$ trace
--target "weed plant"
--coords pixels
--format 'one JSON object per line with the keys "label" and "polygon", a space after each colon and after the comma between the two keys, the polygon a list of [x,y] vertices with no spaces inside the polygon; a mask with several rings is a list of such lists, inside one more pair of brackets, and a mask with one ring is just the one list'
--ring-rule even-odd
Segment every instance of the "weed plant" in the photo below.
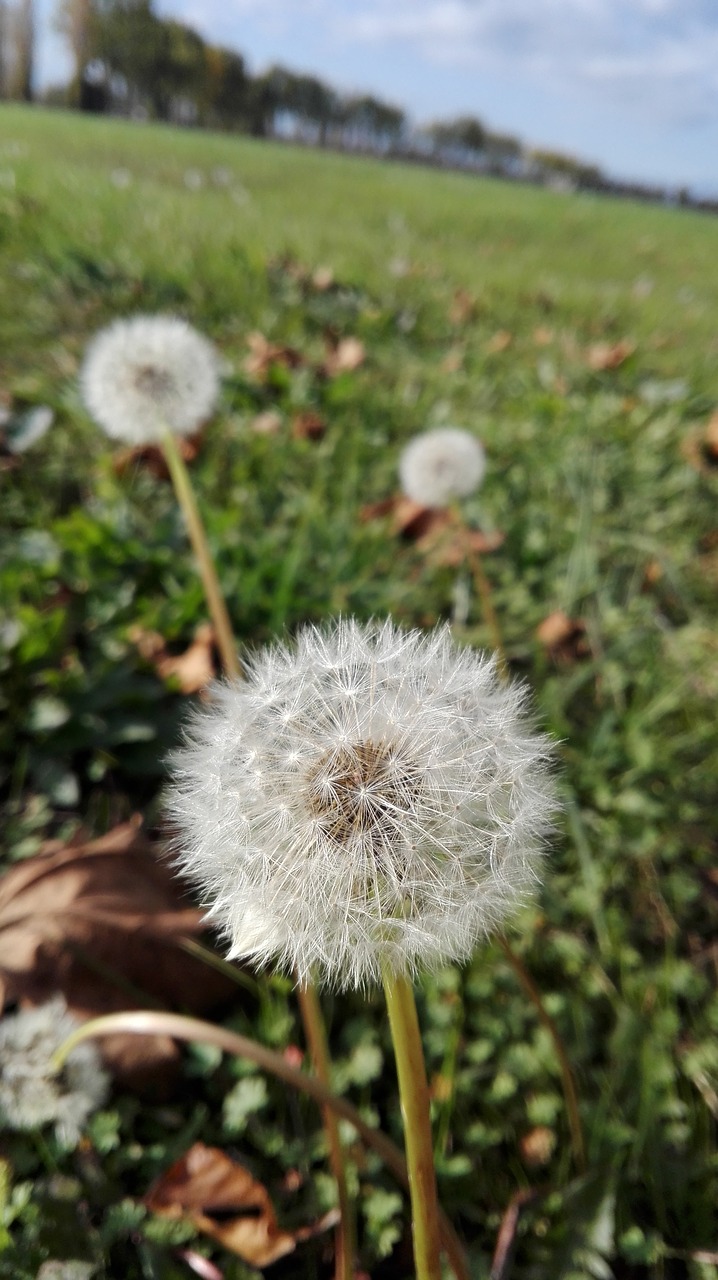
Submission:
{"label": "weed plant", "polygon": [[[564,811],[541,893],[509,935],[557,1024],[576,1076],[587,1154],[585,1172],[574,1166],[555,1050],[497,942],[483,947],[465,970],[447,969],[424,981],[419,995],[433,1099],[440,1199],[467,1242],[474,1275],[489,1278],[498,1228],[512,1196],[527,1190],[508,1274],[518,1280],[616,1276],[619,1280],[705,1280],[717,1274],[715,1121],[718,1114],[715,819],[705,803],[716,774],[716,476],[706,425],[718,399],[718,222],[701,215],[223,137],[4,106],[0,123],[0,391],[12,420],[38,404],[54,409],[54,426],[27,454],[5,453],[0,481],[0,767],[3,856],[10,867],[79,827],[98,835],[140,810],[150,831],[160,825],[165,753],[177,742],[188,699],[140,654],[131,629],[156,630],[178,654],[207,614],[171,487],[137,458],[124,465],[81,408],[76,373],[88,340],[115,316],[176,310],[214,341],[226,364],[222,405],[190,465],[235,628],[249,646],[338,613],[426,627],[452,615],[457,575],[362,509],[396,493],[399,450],[419,429],[452,424],[470,429],[486,447],[488,476],[468,515],[506,539],[485,561],[512,671],[532,684],[545,727],[560,740]],[[257,1274],[188,1225],[154,1217],[139,1203],[153,1179],[199,1137],[236,1155],[269,1188],[283,1222],[297,1226],[329,1208],[333,1194],[318,1111],[241,1062],[193,1047],[167,1097],[149,1100],[119,1087],[75,1154],[22,1134],[1,1136],[0,1276],[32,1280],[47,1258],[85,1258],[99,1275],[168,1280],[188,1275],[183,1249],[211,1256],[229,1280]],[[387,1027],[378,1002],[339,997],[327,1000],[337,1089],[401,1140]],[[410,1274],[404,1200],[372,1155],[353,1165],[365,1268],[378,1280]],[[227,1024],[290,1053],[302,1040],[289,980],[245,978]],[[320,1236],[273,1267],[277,1280],[328,1274]],[[301,354],[295,366],[276,359],[261,377],[245,367],[252,331]],[[364,344],[364,363],[329,376],[320,369],[332,344],[349,335]],[[581,645],[546,646],[536,631],[557,610],[580,623]],[[489,639],[473,599],[460,638],[480,647]],[[310,411],[324,426],[318,440],[298,425]],[[257,431],[257,417],[272,412],[274,433]],[[320,267],[331,267],[333,283],[311,281]]]}

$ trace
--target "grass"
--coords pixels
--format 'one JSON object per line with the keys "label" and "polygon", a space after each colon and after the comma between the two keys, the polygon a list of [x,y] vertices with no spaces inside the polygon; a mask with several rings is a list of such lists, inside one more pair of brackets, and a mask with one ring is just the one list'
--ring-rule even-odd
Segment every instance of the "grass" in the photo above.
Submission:
{"label": "grass", "polygon": [[[513,671],[533,685],[542,719],[560,741],[565,808],[540,897],[511,931],[511,943],[540,988],[576,1071],[589,1172],[575,1172],[554,1049],[498,945],[484,945],[465,972],[446,970],[422,983],[421,1012],[433,1091],[441,1199],[467,1241],[476,1277],[487,1277],[500,1216],[519,1187],[541,1191],[521,1218],[511,1276],[700,1280],[716,1274],[714,1229],[718,1003],[715,991],[715,817],[705,804],[715,772],[716,475],[693,444],[718,401],[718,222],[691,212],[552,192],[236,138],[4,106],[0,139],[0,390],[16,414],[41,403],[56,410],[52,432],[0,477],[0,690],[4,846],[8,863],[32,855],[42,839],[83,825],[98,833],[139,808],[156,824],[165,750],[175,741],[188,700],[158,679],[129,638],[132,625],[158,629],[176,651],[188,644],[205,608],[170,488],[138,464],[118,476],[110,448],[82,411],[76,368],[90,335],[116,315],[177,309],[219,345],[228,366],[222,407],[192,469],[237,632],[247,644],[340,611],[427,626],[450,615],[457,570],[434,565],[360,509],[395,492],[398,450],[417,429],[450,421],[477,432],[489,453],[489,476],[468,514],[507,538],[486,561]],[[247,1070],[197,1054],[184,1060],[193,1095],[156,1107],[121,1091],[93,1124],[99,1174],[69,1155],[40,1152],[16,1134],[3,1141],[13,1183],[3,1210],[8,1227],[0,1274],[32,1278],[45,1257],[66,1256],[81,1212],[92,1222],[82,1256],[103,1257],[107,1275],[186,1276],[171,1231],[130,1201],[197,1136],[235,1150],[277,1195],[285,1171],[300,1169],[303,1191],[283,1212],[311,1216],[330,1201],[318,1117],[270,1084],[253,1110],[241,1106]],[[375,1001],[329,1000],[338,1084],[399,1136],[386,1027]],[[375,1277],[407,1275],[400,1201],[371,1160],[357,1174],[365,1265]],[[233,1012],[235,1026],[282,1049],[301,1037],[287,982],[274,978]],[[585,622],[588,653],[558,661],[538,641],[535,628],[556,609]],[[299,349],[310,363],[293,370],[275,364],[264,383],[243,368],[251,330]],[[328,334],[360,337],[367,355],[362,367],[327,380],[316,374]],[[323,1275],[319,1244],[276,1265],[278,1278]],[[310,409],[328,424],[320,441],[295,438],[290,423]],[[335,287],[317,291],[291,264],[333,268]],[[474,599],[462,638],[481,646],[488,638]],[[257,413],[276,410],[283,424],[273,437],[251,430]],[[254,1274],[234,1257],[212,1248],[229,1280]],[[53,1162],[75,1191],[62,1199]],[[457,289],[471,298],[457,316]]]}

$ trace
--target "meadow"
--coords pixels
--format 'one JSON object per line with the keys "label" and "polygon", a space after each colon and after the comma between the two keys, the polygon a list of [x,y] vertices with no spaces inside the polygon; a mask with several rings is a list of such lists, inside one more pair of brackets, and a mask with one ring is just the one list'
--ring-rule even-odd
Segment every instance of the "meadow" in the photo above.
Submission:
{"label": "meadow", "polygon": [[[470,965],[425,976],[418,995],[430,1079],[440,1199],[466,1246],[472,1275],[483,1280],[705,1280],[718,1275],[716,1224],[718,1058],[716,817],[707,804],[716,775],[718,521],[718,220],[689,211],[558,192],[234,137],[3,105],[0,117],[0,589],[1,981],[7,1008],[62,993],[81,1015],[128,1007],[199,1011],[301,1063],[304,1043],[290,979],[224,967],[209,936],[171,922],[190,904],[141,868],[167,835],[161,800],[167,756],[216,656],[202,628],[208,616],[182,521],[158,456],[113,445],[88,418],[76,378],[89,339],[116,316],[177,312],[214,342],[223,357],[222,405],[187,457],[238,640],[249,648],[339,613],[424,628],[449,619],[461,643],[485,648],[492,638],[457,549],[396,502],[398,454],[415,432],[452,423],[484,442],[488,477],[465,511],[488,545],[483,558],[512,674],[530,684],[540,724],[557,739],[562,808],[537,896],[506,932],[514,958],[539,991],[574,1073],[581,1133],[569,1122],[555,1044],[500,940],[481,945]],[[249,1062],[197,1045],[182,1048],[116,1045],[113,1093],[70,1151],[50,1133],[0,1133],[0,1276],[31,1280],[52,1260],[85,1262],[76,1279],[180,1280],[192,1273],[246,1280],[258,1273],[228,1242],[226,1205],[210,1231],[189,1214],[166,1216],[146,1193],[199,1140],[241,1162],[268,1191],[283,1231],[299,1235],[267,1272],[278,1280],[331,1276],[332,1232],[318,1225],[335,1203],[318,1109]],[[336,1089],[401,1145],[394,1067],[381,999],[325,994]],[[347,1128],[363,1270],[375,1280],[412,1275],[406,1199],[375,1154],[362,1149]],[[52,427],[30,447],[32,413],[52,409]],[[30,883],[37,856],[47,870],[44,894]]]}

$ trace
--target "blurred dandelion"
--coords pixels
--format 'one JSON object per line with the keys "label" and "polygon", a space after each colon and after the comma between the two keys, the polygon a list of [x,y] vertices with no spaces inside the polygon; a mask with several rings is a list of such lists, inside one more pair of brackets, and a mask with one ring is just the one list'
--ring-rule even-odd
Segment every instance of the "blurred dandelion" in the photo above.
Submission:
{"label": "blurred dandelion", "polygon": [[460,498],[467,497],[478,488],[484,477],[486,465],[484,450],[478,440],[467,432],[458,428],[448,427],[428,431],[414,437],[402,452],[399,465],[400,479],[404,493],[414,501],[428,507],[443,508]]}
{"label": "blurred dandelion", "polygon": [[111,183],[119,190],[124,190],[129,188],[132,183],[132,172],[126,168],[119,167],[112,170],[110,176]]}
{"label": "blurred dandelion", "polygon": [[455,647],[447,630],[403,633],[390,622],[365,626],[342,620],[326,629],[305,628],[293,649],[276,645],[250,660],[246,684],[217,687],[213,704],[195,715],[186,746],[173,757],[174,780],[167,811],[180,832],[177,856],[180,869],[200,887],[211,915],[230,938],[230,955],[291,967],[302,981],[314,973],[336,987],[361,987],[390,973],[406,976],[423,967],[467,958],[477,942],[512,911],[536,882],[543,840],[556,801],[546,766],[548,740],[530,730],[523,711],[524,689],[500,684],[494,659]]}
{"label": "blurred dandelion", "polygon": [[80,1024],[68,1013],[63,998],[56,997],[43,1005],[7,1016],[0,1020],[0,1124],[11,1129],[35,1129],[53,1123],[58,1140],[67,1148],[76,1145],[86,1121],[106,1100],[109,1082],[94,1045],[82,1044],[76,1048],[61,1071],[57,1073],[52,1064],[52,1055]]}
{"label": "blurred dandelion", "polygon": [[89,413],[110,437],[136,445],[162,441],[167,430],[182,437],[193,433],[214,409],[219,391],[219,359],[212,344],[183,319],[174,316],[141,315],[116,321],[98,333],[88,348],[81,372],[81,392]]}

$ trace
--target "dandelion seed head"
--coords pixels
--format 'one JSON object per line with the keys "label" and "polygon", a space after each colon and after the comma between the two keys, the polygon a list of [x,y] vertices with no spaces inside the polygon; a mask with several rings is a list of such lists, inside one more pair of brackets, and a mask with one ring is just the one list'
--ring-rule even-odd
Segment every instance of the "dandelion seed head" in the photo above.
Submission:
{"label": "dandelion seed head", "polygon": [[180,317],[141,315],[116,321],[98,333],[88,347],[81,373],[81,392],[89,413],[110,437],[136,445],[160,440],[166,428],[179,436],[190,435],[213,411],[219,391],[219,359],[212,344]]}
{"label": "dandelion seed head", "polygon": [[384,970],[406,974],[447,961],[466,959],[480,939],[502,922],[536,885],[545,837],[557,802],[549,768],[550,743],[533,730],[524,710],[525,690],[500,683],[494,658],[455,646],[446,627],[426,634],[402,631],[390,622],[366,625],[343,620],[322,628],[306,627],[292,645],[275,645],[249,660],[247,681],[216,686],[212,703],[195,713],[185,744],[173,757],[173,782],[166,802],[176,836],[177,867],[198,886],[210,915],[226,933],[230,956],[287,967],[301,979],[323,980],[337,987],[360,987],[380,979]]}
{"label": "dandelion seed head", "polygon": [[22,1130],[53,1124],[58,1141],[69,1148],[76,1145],[86,1121],[106,1100],[109,1082],[94,1044],[82,1043],[75,1048],[60,1071],[56,1072],[51,1063],[52,1055],[80,1024],[68,1013],[63,997],[56,997],[42,1005],[0,1018],[0,1127]]}
{"label": "dandelion seed head", "polygon": [[445,507],[456,499],[466,497],[476,490],[482,482],[486,467],[485,453],[481,444],[469,433],[458,428],[448,427],[428,431],[414,437],[402,452],[399,467],[401,485],[405,494],[414,501],[428,507],[439,508]]}

